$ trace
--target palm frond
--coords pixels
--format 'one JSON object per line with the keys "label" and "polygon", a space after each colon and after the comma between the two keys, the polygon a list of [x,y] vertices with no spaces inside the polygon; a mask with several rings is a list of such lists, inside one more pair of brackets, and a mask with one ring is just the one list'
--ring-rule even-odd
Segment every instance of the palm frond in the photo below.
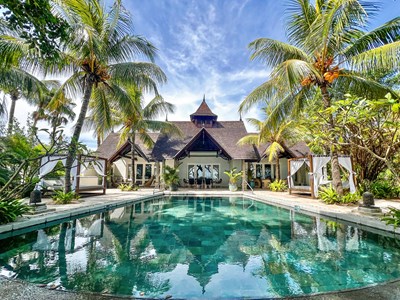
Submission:
{"label": "palm frond", "polygon": [[295,45],[304,46],[304,43],[307,39],[312,30],[312,26],[315,21],[316,17],[318,13],[315,7],[307,0],[292,0],[287,3],[286,13],[288,22],[287,23],[287,33],[289,41]]}
{"label": "palm frond", "polygon": [[397,17],[377,28],[369,32],[365,33],[352,42],[347,48],[343,50],[343,56],[349,59],[354,56],[358,55],[366,51],[371,50],[396,41],[400,38],[400,17]]}
{"label": "palm frond", "polygon": [[164,115],[168,113],[173,113],[175,109],[174,105],[168,102],[164,101],[164,99],[159,95],[158,95],[152,99],[146,106],[143,110],[143,114],[144,118],[149,119],[153,119],[159,117],[160,115]]}
{"label": "palm frond", "polygon": [[334,87],[336,91],[341,91],[342,94],[349,93],[357,95],[361,97],[367,97],[373,99],[378,99],[384,97],[388,93],[398,96],[396,92],[389,87],[375,80],[366,77],[361,74],[354,72],[343,70],[336,83]]}
{"label": "palm frond", "polygon": [[354,56],[349,60],[349,64],[351,68],[360,72],[368,73],[371,69],[383,70],[387,70],[398,69],[400,64],[400,40],[369,50],[363,52],[359,54]]}
{"label": "palm frond", "polygon": [[166,76],[159,66],[151,63],[141,62],[130,62],[128,63],[122,63],[110,65],[109,72],[113,80],[119,83],[126,84],[133,84],[143,91],[154,92],[158,93],[157,88],[157,84],[162,84],[166,82]]}
{"label": "palm frond", "polygon": [[264,63],[269,67],[273,67],[291,59],[295,59],[307,61],[309,59],[308,55],[298,48],[292,45],[286,43],[271,39],[267,38],[261,38],[254,41],[249,44],[249,49],[253,51],[251,58],[253,60],[257,59]]}
{"label": "palm frond", "polygon": [[250,134],[241,138],[237,143],[239,145],[255,145],[259,146],[260,144],[260,135],[258,134]]}

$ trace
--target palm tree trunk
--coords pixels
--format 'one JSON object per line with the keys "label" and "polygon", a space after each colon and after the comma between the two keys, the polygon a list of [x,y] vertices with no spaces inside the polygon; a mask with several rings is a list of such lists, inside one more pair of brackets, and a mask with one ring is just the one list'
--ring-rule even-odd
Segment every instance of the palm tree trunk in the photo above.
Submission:
{"label": "palm tree trunk", "polygon": [[80,135],[87,111],[89,102],[91,96],[94,83],[94,78],[93,80],[90,76],[86,78],[84,95],[81,109],[75,128],[69,147],[66,161],[65,170],[65,186],[64,188],[66,193],[71,192],[71,171],[72,165],[76,157],[77,148]]}
{"label": "palm tree trunk", "polygon": [[136,183],[135,176],[135,140],[135,133],[133,132],[129,138],[129,142],[131,146],[131,171],[130,169],[131,175],[132,185],[133,187]]}
{"label": "palm tree trunk", "polygon": [[[338,159],[338,152],[335,145],[337,140],[337,136],[334,136],[333,147],[331,147],[332,181],[332,185],[336,192],[341,196],[343,195],[343,188],[340,173],[340,171]],[[331,104],[331,100],[326,85],[322,85],[321,90],[323,98],[323,104],[325,109],[330,108]],[[331,131],[335,129],[335,125],[333,116],[330,112],[328,123],[328,130]]]}
{"label": "palm tree trunk", "polygon": [[99,147],[101,143],[101,138],[99,132],[97,135],[97,147]]}
{"label": "palm tree trunk", "polygon": [[19,95],[18,91],[13,91],[10,93],[11,99],[11,105],[9,115],[8,126],[7,131],[7,135],[11,135],[13,130],[14,117],[15,113],[16,101],[18,100],[19,96]]}
{"label": "palm tree trunk", "polygon": [[279,181],[280,179],[280,165],[279,156],[277,153],[276,162],[276,180]]}

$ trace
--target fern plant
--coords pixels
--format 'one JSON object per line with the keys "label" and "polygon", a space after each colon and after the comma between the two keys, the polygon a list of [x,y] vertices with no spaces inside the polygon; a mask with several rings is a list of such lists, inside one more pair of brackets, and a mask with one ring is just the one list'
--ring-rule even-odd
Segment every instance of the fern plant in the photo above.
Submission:
{"label": "fern plant", "polygon": [[319,192],[319,196],[321,200],[328,204],[350,204],[357,203],[360,197],[357,193],[349,193],[343,196],[341,196],[334,190],[332,186],[328,186],[330,187],[321,188]]}
{"label": "fern plant", "polygon": [[277,180],[269,184],[271,191],[277,192],[281,192],[286,191],[288,187],[287,186],[286,182],[283,180]]}
{"label": "fern plant", "polygon": [[140,188],[136,185],[126,184],[121,183],[118,187],[121,191],[136,191]]}
{"label": "fern plant", "polygon": [[54,195],[52,197],[53,201],[57,204],[68,204],[75,200],[79,199],[79,195],[75,194],[75,192],[73,191],[66,193],[64,191],[60,190],[58,191],[56,191]]}
{"label": "fern plant", "polygon": [[29,211],[30,211],[31,208],[20,200],[14,199],[16,200],[8,200],[10,201],[2,200],[0,202],[0,224],[4,224],[15,221],[16,218],[21,215]]}
{"label": "fern plant", "polygon": [[338,193],[334,190],[332,186],[328,186],[330,187],[323,187],[319,192],[319,196],[321,199],[323,201],[328,204],[335,204],[340,202],[340,198]]}
{"label": "fern plant", "polygon": [[400,226],[400,210],[396,208],[392,207],[388,207],[389,211],[389,212],[384,215],[385,216],[380,219],[385,222],[386,222],[386,225],[393,225],[395,229]]}

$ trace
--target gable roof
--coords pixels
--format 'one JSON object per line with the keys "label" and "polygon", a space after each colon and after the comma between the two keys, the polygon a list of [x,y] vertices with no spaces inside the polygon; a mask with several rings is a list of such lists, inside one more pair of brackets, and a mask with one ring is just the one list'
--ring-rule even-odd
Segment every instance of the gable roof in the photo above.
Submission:
{"label": "gable roof", "polygon": [[204,116],[217,117],[217,115],[212,112],[205,100],[205,98],[203,98],[203,100],[199,107],[198,108],[194,113],[190,115],[191,119],[193,119],[193,117],[200,116]]}
{"label": "gable roof", "polygon": [[[103,142],[98,148],[95,152],[98,156],[106,158],[112,162],[118,157],[118,154],[126,154],[129,150],[130,146],[128,141],[126,140],[122,145],[118,147],[120,137],[120,133],[110,133]],[[136,138],[136,150],[138,154],[142,157],[147,160],[152,160],[152,148],[147,148],[140,139],[141,138]],[[148,133],[152,140],[156,142],[160,133]]]}
{"label": "gable roof", "polygon": [[173,159],[178,153],[180,151],[186,147],[200,131],[204,130],[221,148],[223,148],[230,158],[235,159],[242,159],[254,161],[259,159],[258,155],[252,145],[248,145],[240,146],[236,144],[238,140],[247,134],[243,121],[226,121],[216,122],[212,128],[200,128],[191,122],[189,121],[170,121],[180,128],[184,135],[185,136],[181,139],[174,137],[169,137],[164,135],[159,137],[154,147],[152,155],[156,160],[169,159]]}

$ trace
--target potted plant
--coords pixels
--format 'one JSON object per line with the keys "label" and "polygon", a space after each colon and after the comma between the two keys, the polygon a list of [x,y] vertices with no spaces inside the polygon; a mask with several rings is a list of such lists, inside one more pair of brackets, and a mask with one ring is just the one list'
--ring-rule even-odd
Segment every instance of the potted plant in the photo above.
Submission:
{"label": "potted plant", "polygon": [[165,170],[163,175],[163,179],[166,185],[167,186],[168,186],[171,191],[177,191],[180,179],[179,176],[179,171],[178,167],[174,168],[169,166],[165,166]]}
{"label": "potted plant", "polygon": [[224,173],[229,177],[229,190],[232,192],[237,191],[237,181],[243,174],[243,172],[242,171],[238,172],[237,173],[236,168],[234,168],[229,171],[225,171]]}

